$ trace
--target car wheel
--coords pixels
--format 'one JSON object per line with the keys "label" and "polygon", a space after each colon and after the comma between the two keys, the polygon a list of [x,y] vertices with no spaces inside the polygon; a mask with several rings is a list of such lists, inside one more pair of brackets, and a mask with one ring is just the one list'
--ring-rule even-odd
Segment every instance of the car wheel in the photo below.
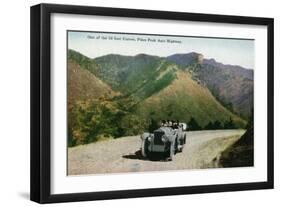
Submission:
{"label": "car wheel", "polygon": [[173,161],[174,160],[175,152],[175,146],[173,146],[172,142],[170,146],[170,151],[168,159],[168,161]]}
{"label": "car wheel", "polygon": [[176,137],[174,149],[174,153],[175,155],[178,151],[179,153],[178,144],[178,139]]}
{"label": "car wheel", "polygon": [[182,147],[178,148],[178,152],[182,152],[183,150],[183,146],[185,145],[181,145],[181,146]]}
{"label": "car wheel", "polygon": [[149,156],[149,149],[148,151],[149,141],[147,139],[147,138],[143,140],[142,143],[142,147],[141,151],[142,155],[144,158],[148,158]]}

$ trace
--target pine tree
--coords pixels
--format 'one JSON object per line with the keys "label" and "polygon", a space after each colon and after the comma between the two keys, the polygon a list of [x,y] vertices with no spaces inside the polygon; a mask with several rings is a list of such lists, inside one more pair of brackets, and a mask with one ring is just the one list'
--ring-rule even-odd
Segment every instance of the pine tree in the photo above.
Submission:
{"label": "pine tree", "polygon": [[222,129],[223,128],[220,121],[216,120],[214,123],[214,129]]}
{"label": "pine tree", "polygon": [[224,123],[224,128],[227,129],[235,129],[236,127],[231,117],[230,116],[229,120]]}
{"label": "pine tree", "polygon": [[215,129],[214,128],[214,124],[211,120],[204,128],[204,129],[209,130]]}
{"label": "pine tree", "polygon": [[188,126],[191,131],[196,130],[201,130],[202,128],[201,127],[195,119],[196,118],[191,117],[190,121],[188,122]]}

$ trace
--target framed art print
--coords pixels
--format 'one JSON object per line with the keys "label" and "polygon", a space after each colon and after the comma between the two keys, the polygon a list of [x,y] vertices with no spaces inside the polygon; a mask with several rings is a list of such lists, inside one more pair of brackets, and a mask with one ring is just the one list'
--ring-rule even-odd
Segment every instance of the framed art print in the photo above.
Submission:
{"label": "framed art print", "polygon": [[31,7],[31,200],[42,203],[142,197],[273,188],[273,18],[231,16],[112,8],[44,4]]}

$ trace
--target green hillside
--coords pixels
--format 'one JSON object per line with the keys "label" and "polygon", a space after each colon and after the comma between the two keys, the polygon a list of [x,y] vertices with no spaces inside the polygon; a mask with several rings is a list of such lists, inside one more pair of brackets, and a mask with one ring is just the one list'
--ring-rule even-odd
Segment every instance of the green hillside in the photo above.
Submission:
{"label": "green hillside", "polygon": [[193,81],[190,72],[178,70],[176,73],[176,79],[168,86],[164,89],[158,93],[148,98],[138,105],[137,113],[141,116],[150,117],[156,120],[169,119],[179,120],[188,123],[192,116],[197,120],[198,124],[202,127],[206,126],[209,122],[220,121],[221,123],[225,123],[231,117],[238,127],[243,127],[246,122],[239,117],[229,111],[218,102],[206,87],[203,86],[199,83],[194,80]]}
{"label": "green hillside", "polygon": [[89,71],[94,74],[99,70],[98,66],[95,62],[95,61],[91,59],[76,51],[69,49],[68,52],[68,61],[70,61],[70,60],[75,63],[77,63],[80,67]]}
{"label": "green hillside", "polygon": [[71,105],[76,101],[88,100],[93,99],[97,99],[101,97],[112,97],[117,95],[117,93],[112,90],[109,86],[99,79],[97,77],[87,70],[82,68],[79,64],[74,61],[76,60],[69,59],[68,64],[68,104]]}
{"label": "green hillside", "polygon": [[[95,59],[95,62],[100,66],[100,70],[94,74],[100,78],[113,87],[113,89],[117,90],[121,92],[126,95],[132,95],[136,98],[138,97],[142,99],[147,97],[151,95],[155,92],[160,90],[166,85],[170,84],[173,79],[173,75],[171,73],[164,76],[159,79],[157,79],[162,72],[167,70],[169,66],[165,60],[156,56],[151,56],[143,54],[140,54],[136,56],[131,56],[111,55],[103,56]],[[152,87],[150,86],[155,85]]]}

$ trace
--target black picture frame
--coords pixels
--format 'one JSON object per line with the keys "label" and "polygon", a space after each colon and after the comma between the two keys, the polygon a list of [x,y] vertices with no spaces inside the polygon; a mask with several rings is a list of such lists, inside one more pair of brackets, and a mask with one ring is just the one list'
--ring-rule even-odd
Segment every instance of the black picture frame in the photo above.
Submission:
{"label": "black picture frame", "polygon": [[[274,20],[269,18],[221,15],[188,13],[161,11],[110,8],[47,4],[40,4],[31,7],[31,35],[30,39],[31,45],[31,55],[30,59],[31,65],[31,146],[30,159],[31,163],[30,186],[30,199],[35,202],[42,203],[64,202],[128,198],[154,196],[160,196],[202,193],[249,190],[262,189],[271,189],[274,185],[274,151],[273,143],[274,121],[273,114],[274,107],[273,99],[274,91],[273,87],[274,75],[273,69],[274,57],[273,51],[274,37]],[[242,24],[253,25],[262,25],[267,26],[267,61],[267,70],[268,78],[267,91],[268,95],[267,100],[268,106],[267,111],[268,115],[267,120],[268,129],[267,136],[267,181],[263,182],[256,182],[232,184],[226,184],[195,186],[161,188],[114,191],[98,192],[91,192],[68,194],[51,194],[51,182],[50,172],[51,168],[50,151],[51,147],[50,138],[51,123],[50,104],[51,97],[50,42],[50,37],[51,27],[50,16],[54,13],[59,13],[121,17],[145,18],[169,20],[175,20],[201,22]]]}

